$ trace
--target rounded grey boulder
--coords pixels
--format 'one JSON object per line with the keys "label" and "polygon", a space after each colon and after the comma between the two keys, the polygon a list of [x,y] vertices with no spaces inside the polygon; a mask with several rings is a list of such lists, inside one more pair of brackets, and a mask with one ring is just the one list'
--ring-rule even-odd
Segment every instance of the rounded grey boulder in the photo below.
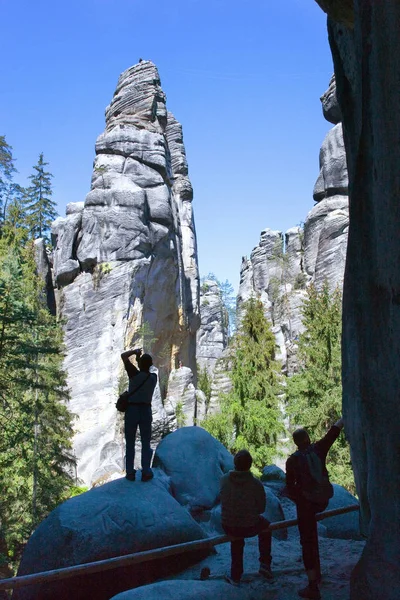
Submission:
{"label": "rounded grey boulder", "polygon": [[153,464],[163,469],[170,478],[171,490],[173,495],[179,503],[194,511],[210,509],[217,503],[219,494],[221,476],[234,468],[232,456],[225,447],[204,429],[198,426],[181,428],[166,436],[157,447]]}
{"label": "rounded grey boulder", "polygon": [[[155,478],[149,482],[130,482],[124,478],[113,481],[68,500],[56,508],[38,527],[29,540],[23,555],[18,574],[23,575],[72,566],[204,538],[204,533],[184,508],[180,506],[168,492],[168,481],[164,474],[155,472]],[[100,600],[107,600],[114,594],[137,585],[147,583],[185,567],[185,557],[175,556],[170,559],[164,559],[157,565],[153,562],[96,573],[92,575],[76,577],[39,585],[33,585],[15,591],[13,600],[86,600],[91,597]],[[192,562],[198,560],[198,555],[190,558]]]}
{"label": "rounded grey boulder", "polygon": [[225,600],[228,598],[231,600],[243,600],[243,590],[238,588],[234,588],[227,583],[218,581],[174,580],[176,581],[164,581],[141,587],[142,588],[126,591],[115,596],[110,600],[153,600],[157,599],[162,600]]}

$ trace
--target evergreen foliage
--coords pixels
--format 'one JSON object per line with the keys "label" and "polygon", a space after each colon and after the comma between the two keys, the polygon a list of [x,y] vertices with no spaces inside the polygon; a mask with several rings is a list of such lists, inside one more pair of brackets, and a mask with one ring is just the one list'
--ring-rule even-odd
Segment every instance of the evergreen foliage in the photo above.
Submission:
{"label": "evergreen foliage", "polygon": [[[43,280],[37,275],[33,241],[29,239],[24,189],[13,182],[12,176],[15,171],[10,147],[5,144],[4,138],[0,137],[0,191],[2,203],[2,216],[0,234],[0,498],[0,523],[3,557],[12,568],[16,565],[29,535],[42,519],[61,502],[71,495],[72,486],[75,482],[71,473],[75,462],[70,454],[73,418],[67,409],[68,393],[65,373],[62,368],[63,356],[62,329],[47,309],[43,289]],[[4,189],[8,190],[5,198]]]}
{"label": "evergreen foliage", "polygon": [[203,421],[202,426],[218,439],[233,453],[245,447],[252,454],[254,469],[259,471],[273,460],[277,453],[277,443],[279,434],[283,432],[283,428],[278,396],[281,391],[280,378],[280,367],[275,361],[275,339],[264,313],[264,307],[260,300],[252,298],[243,305],[243,317],[240,329],[235,336],[232,343],[232,365],[230,375],[232,380],[233,388],[230,393],[221,398],[219,413],[208,417]]}
{"label": "evergreen foliage", "polygon": [[27,209],[30,232],[33,238],[43,238],[50,244],[50,230],[52,221],[56,218],[57,214],[56,209],[56,203],[51,199],[52,195],[52,191],[51,178],[54,176],[44,168],[49,164],[44,161],[43,153],[40,153],[37,165],[34,166],[35,173],[30,176],[31,184],[28,188],[26,193],[27,197]]}
{"label": "evergreen foliage", "polygon": [[205,394],[206,412],[207,412],[211,397],[212,377],[209,373],[205,365],[202,369],[197,364],[197,388],[201,390]]}
{"label": "evergreen foliage", "polygon": [[0,136],[0,235],[3,235],[4,226],[8,215],[12,214],[12,220],[15,221],[16,216],[13,207],[15,203],[22,208],[24,196],[25,191],[18,183],[14,182],[14,175],[17,171],[14,164],[15,160],[12,155],[12,147],[6,141],[5,136]]}
{"label": "evergreen foliage", "polygon": [[[313,284],[307,288],[307,297],[302,308],[304,331],[299,337],[298,357],[300,362],[300,371],[287,380],[287,411],[294,426],[306,426],[312,440],[321,439],[331,425],[340,418],[342,410],[341,353],[342,294],[338,288],[331,295],[326,281],[321,290],[317,290]],[[328,455],[327,464],[332,480],[354,493],[355,488],[348,443],[342,434],[332,447]]]}

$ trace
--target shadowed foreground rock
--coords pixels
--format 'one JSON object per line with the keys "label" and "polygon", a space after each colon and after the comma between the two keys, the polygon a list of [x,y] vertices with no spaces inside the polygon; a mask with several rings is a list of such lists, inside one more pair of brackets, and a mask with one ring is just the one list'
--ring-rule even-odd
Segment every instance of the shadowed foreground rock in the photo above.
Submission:
{"label": "shadowed foreground rock", "polygon": [[238,588],[234,588],[227,583],[216,581],[187,581],[179,580],[177,581],[164,581],[143,587],[139,589],[129,591],[116,595],[110,600],[153,600],[157,599],[162,600],[227,600],[242,600],[243,596],[243,590]]}
{"label": "shadowed foreground rock", "polygon": [[396,0],[354,0],[354,30],[339,24],[347,20],[349,6],[353,3],[318,0],[334,20],[328,20],[329,36],[334,62],[338,98],[341,109],[349,175],[350,219],[343,305],[343,403],[346,433],[351,445],[356,484],[360,500],[364,532],[369,536],[360,561],[352,573],[351,600],[398,600],[400,592],[400,440],[398,426],[400,419],[400,146],[400,3]]}
{"label": "shadowed foreground rock", "polygon": [[[54,510],[38,527],[28,542],[17,575],[30,574],[104,559],[203,538],[204,534],[200,527],[168,492],[168,479],[164,473],[155,470],[155,478],[149,482],[130,482],[123,478],[106,484],[67,501]],[[14,593],[12,600],[108,600],[112,595],[124,590],[153,581],[161,577],[166,577],[203,557],[205,553],[189,553],[184,556],[180,555],[139,565],[22,588]]]}

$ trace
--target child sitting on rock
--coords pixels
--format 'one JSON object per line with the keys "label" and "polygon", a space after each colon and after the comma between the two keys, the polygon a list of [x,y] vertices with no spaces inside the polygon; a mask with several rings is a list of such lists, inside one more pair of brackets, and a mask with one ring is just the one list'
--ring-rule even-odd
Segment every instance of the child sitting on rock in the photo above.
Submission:
{"label": "child sitting on rock", "polygon": [[259,559],[260,563],[259,572],[267,579],[273,582],[273,576],[271,570],[271,533],[268,529],[269,521],[262,516],[266,506],[266,497],[264,488],[261,482],[253,476],[250,470],[252,463],[252,458],[248,450],[241,450],[235,455],[234,460],[235,469],[221,478],[221,500],[222,526],[227,535],[233,538],[231,542],[231,572],[225,576],[227,581],[233,585],[239,585],[243,570],[243,557],[245,542],[245,538],[258,535],[259,547]]}

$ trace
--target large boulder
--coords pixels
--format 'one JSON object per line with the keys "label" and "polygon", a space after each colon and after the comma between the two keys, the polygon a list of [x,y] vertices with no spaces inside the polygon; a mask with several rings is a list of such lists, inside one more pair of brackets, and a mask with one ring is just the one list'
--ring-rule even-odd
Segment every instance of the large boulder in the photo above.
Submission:
{"label": "large boulder", "polygon": [[[81,564],[203,538],[204,534],[199,526],[168,492],[168,479],[163,472],[155,471],[155,478],[148,483],[130,482],[123,478],[93,489],[60,505],[40,524],[29,540],[22,557],[18,575],[24,575]],[[185,558],[162,559],[162,568],[153,562],[142,564],[137,567],[123,568],[87,576],[82,576],[49,583],[30,586],[15,591],[13,600],[88,600],[106,600],[119,591],[154,580],[185,562]],[[190,553],[185,557],[196,561],[197,556]]]}
{"label": "large boulder", "polygon": [[[327,530],[327,536],[331,538],[348,539],[358,540],[362,539],[360,534],[359,515],[359,511],[347,513],[326,519],[323,522]],[[333,484],[334,491],[334,495],[330,500],[327,510],[331,510],[348,506],[358,504],[358,500],[353,495],[340,485]]]}
{"label": "large boulder", "polygon": [[205,430],[199,426],[181,428],[166,436],[157,447],[154,460],[154,465],[161,467],[170,478],[172,493],[178,502],[194,512],[212,508],[217,503],[220,489],[220,480],[223,474],[234,468],[232,455],[227,451],[225,447]]}
{"label": "large boulder", "polygon": [[243,589],[235,588],[224,582],[218,581],[175,580],[177,581],[163,581],[132,590],[126,591],[115,596],[110,600],[210,600],[225,600],[228,598],[231,600],[243,600]]}

